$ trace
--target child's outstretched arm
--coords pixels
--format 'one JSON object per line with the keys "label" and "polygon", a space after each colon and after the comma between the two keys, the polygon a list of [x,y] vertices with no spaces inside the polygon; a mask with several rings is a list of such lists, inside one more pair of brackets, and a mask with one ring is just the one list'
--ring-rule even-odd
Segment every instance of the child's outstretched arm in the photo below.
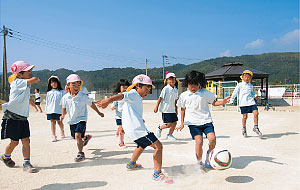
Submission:
{"label": "child's outstretched arm", "polygon": [[157,113],[158,109],[159,106],[162,100],[162,98],[160,96],[157,101],[156,105],[154,109],[154,113]]}
{"label": "child's outstretched arm", "polygon": [[107,99],[101,100],[97,100],[96,103],[97,101],[97,106],[102,107],[100,108],[105,108],[111,103],[115,101],[118,101],[123,99],[124,97],[124,95],[122,94],[117,94],[119,95],[115,95]]}
{"label": "child's outstretched arm", "polygon": [[104,114],[98,110],[98,109],[94,103],[92,103],[91,108],[97,112],[99,116],[100,115],[102,117],[104,117]]}
{"label": "child's outstretched arm", "polygon": [[179,129],[181,131],[184,127],[184,122],[185,112],[185,108],[181,108],[181,125],[177,127],[176,128],[177,132]]}
{"label": "child's outstretched arm", "polygon": [[33,84],[38,82],[41,80],[37,77],[33,77],[29,79],[27,79],[27,84],[30,85],[28,84]]}
{"label": "child's outstretched arm", "polygon": [[234,102],[234,100],[237,96],[239,92],[239,86],[240,88],[239,83],[235,88],[231,96],[230,103],[233,104]]}
{"label": "child's outstretched arm", "polygon": [[212,104],[213,106],[217,106],[226,104],[230,102],[230,98],[232,97],[229,96],[227,97],[222,100],[218,101],[214,101]]}
{"label": "child's outstretched arm", "polygon": [[62,108],[61,111],[60,121],[62,122],[64,120],[66,113],[67,115],[66,109],[67,108]]}

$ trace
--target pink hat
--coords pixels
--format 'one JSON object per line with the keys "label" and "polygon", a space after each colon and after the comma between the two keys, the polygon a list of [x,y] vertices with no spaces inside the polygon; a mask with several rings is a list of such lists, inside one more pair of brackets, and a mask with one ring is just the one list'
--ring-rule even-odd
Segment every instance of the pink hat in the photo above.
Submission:
{"label": "pink hat", "polygon": [[58,76],[55,76],[53,75],[48,78],[48,83],[51,78],[55,78],[59,81],[60,80]]}
{"label": "pink hat", "polygon": [[80,77],[76,74],[71,74],[66,78],[66,82],[67,84],[71,82],[81,81]]}
{"label": "pink hat", "polygon": [[175,74],[170,72],[166,72],[166,79],[167,79],[171,77],[176,78],[176,75]]}
{"label": "pink hat", "polygon": [[149,76],[143,74],[139,74],[141,75],[137,75],[136,78],[135,76],[132,82],[132,85],[128,87],[126,91],[129,92],[132,88],[136,86],[136,84],[140,83],[141,84],[151,85],[153,89],[154,88],[156,87],[152,84],[152,81]]}
{"label": "pink hat", "polygon": [[35,67],[35,65],[30,65],[24,61],[16,61],[16,63],[15,61],[11,67],[12,74],[17,74],[23,71],[28,71]]}

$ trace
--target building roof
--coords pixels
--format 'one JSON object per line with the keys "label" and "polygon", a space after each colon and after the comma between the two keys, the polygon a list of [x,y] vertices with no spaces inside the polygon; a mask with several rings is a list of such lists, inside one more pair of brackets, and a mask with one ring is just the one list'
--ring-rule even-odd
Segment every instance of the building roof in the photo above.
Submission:
{"label": "building roof", "polygon": [[261,79],[268,78],[269,74],[269,73],[264,72],[245,66],[244,67],[242,63],[227,63],[229,64],[225,64],[220,68],[216,70],[205,75],[207,80],[240,80],[240,77],[244,70],[249,70],[253,72],[253,79]]}

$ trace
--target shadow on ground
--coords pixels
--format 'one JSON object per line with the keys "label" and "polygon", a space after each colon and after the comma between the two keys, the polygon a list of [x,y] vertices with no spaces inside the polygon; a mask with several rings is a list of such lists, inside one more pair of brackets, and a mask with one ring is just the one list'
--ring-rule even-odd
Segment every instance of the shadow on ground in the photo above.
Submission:
{"label": "shadow on ground", "polygon": [[55,189],[68,190],[84,189],[89,188],[95,188],[99,187],[106,186],[108,183],[104,181],[89,181],[91,182],[87,182],[71,183],[58,183],[45,185],[40,188],[40,190],[53,190]]}
{"label": "shadow on ground", "polygon": [[262,138],[260,138],[264,140],[268,139],[277,138],[281,138],[282,136],[297,135],[300,133],[290,132],[285,132],[287,133],[283,133],[271,134],[264,134]]}
{"label": "shadow on ground", "polygon": [[249,176],[229,176],[231,177],[227,177],[225,180],[228,182],[233,183],[248,183],[253,181],[255,179]]}
{"label": "shadow on ground", "polygon": [[272,163],[280,165],[284,165],[284,163],[276,162],[272,160],[276,159],[271,157],[255,156],[238,156],[240,157],[236,157],[232,158],[232,163],[231,168],[239,169],[243,169],[247,167],[250,163],[257,161],[263,161]]}

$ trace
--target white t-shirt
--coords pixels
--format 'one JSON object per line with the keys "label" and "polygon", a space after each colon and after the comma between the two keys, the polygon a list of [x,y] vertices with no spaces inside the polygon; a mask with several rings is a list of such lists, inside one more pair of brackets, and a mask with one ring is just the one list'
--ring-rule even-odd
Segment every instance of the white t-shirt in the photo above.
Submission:
{"label": "white t-shirt", "polygon": [[199,89],[197,92],[193,93],[192,92],[188,90],[182,93],[179,98],[177,105],[179,107],[185,108],[185,113],[184,124],[187,125],[202,125],[213,122],[212,121],[211,114],[209,108],[208,104],[209,104],[213,103],[216,99],[216,95],[213,93],[207,90],[203,89]]}
{"label": "white t-shirt", "polygon": [[230,100],[230,103],[234,103],[233,102],[237,95],[239,99],[239,105],[240,107],[247,106],[251,106],[256,104],[255,100],[253,99],[257,96],[256,95],[253,89],[253,85],[249,83],[243,81],[239,83],[238,84],[235,88]]}
{"label": "white t-shirt", "polygon": [[36,103],[41,102],[41,100],[40,93],[35,93],[35,102],[38,102]]}
{"label": "white t-shirt", "polygon": [[[115,111],[115,118],[117,119],[121,119],[122,117],[122,108],[124,104],[124,100],[119,100],[121,101],[116,101],[112,103],[111,107],[115,107],[116,108]],[[120,94],[122,93],[117,93]]]}
{"label": "white t-shirt", "polygon": [[123,92],[124,96],[123,101],[124,99],[124,104],[122,108],[122,125],[126,135],[128,136],[134,141],[142,137],[146,136],[149,132],[145,125],[143,121],[143,109],[142,98],[135,89],[132,89],[132,90],[128,92]]}
{"label": "white t-shirt", "polygon": [[172,88],[169,84],[162,89],[160,96],[162,99],[161,103],[159,107],[159,111],[163,113],[176,113],[175,108],[175,100],[179,99],[178,98],[178,91],[176,87]]}
{"label": "white t-shirt", "polygon": [[46,97],[46,113],[49,114],[55,113],[57,114],[61,114],[61,108],[62,108],[61,104],[61,100],[65,93],[64,90],[59,90],[53,89],[49,91],[48,90]]}
{"label": "white t-shirt", "polygon": [[21,116],[28,117],[29,117],[29,106],[30,92],[30,88],[27,84],[27,81],[28,80],[16,78],[10,85],[10,91],[9,102],[2,104],[3,113],[6,110],[8,110],[12,112]]}
{"label": "white t-shirt", "polygon": [[62,98],[61,102],[62,108],[66,108],[69,118],[70,121],[68,122],[70,125],[78,123],[81,121],[87,121],[87,109],[86,105],[92,106],[92,99],[90,99],[87,95],[82,92],[78,92],[78,94],[74,97],[71,96],[70,93],[65,94]]}

